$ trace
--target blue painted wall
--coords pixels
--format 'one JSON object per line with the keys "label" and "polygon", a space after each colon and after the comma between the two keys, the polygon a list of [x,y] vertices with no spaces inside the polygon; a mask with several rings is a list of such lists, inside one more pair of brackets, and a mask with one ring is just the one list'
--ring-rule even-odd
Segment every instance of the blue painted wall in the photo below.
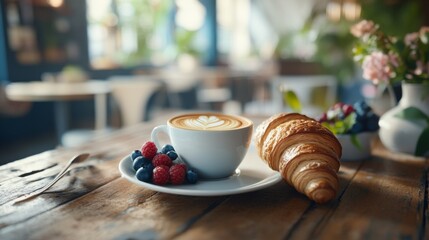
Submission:
{"label": "blue painted wall", "polygon": [[5,83],[8,78],[8,73],[7,56],[6,58],[7,51],[5,39],[6,35],[6,30],[4,26],[5,18],[4,7],[2,3],[0,3],[0,83]]}
{"label": "blue painted wall", "polygon": [[[31,110],[23,116],[17,117],[13,117],[0,114],[0,148],[5,147],[10,144],[26,139],[37,138],[38,136],[55,133],[53,102],[37,102],[32,104]],[[43,72],[59,72],[63,67],[65,63],[53,63],[41,62],[35,65],[24,65],[18,62],[14,53],[10,50],[8,41],[6,25],[6,1],[0,1],[0,55],[0,82],[5,84],[9,82],[21,82],[39,80]],[[76,37],[78,42],[81,47],[81,58],[75,61],[83,66],[88,66],[86,39],[86,31],[81,31],[86,28],[86,21],[85,0],[74,0],[67,2],[70,4],[69,9],[73,14],[73,20],[74,28],[72,28],[73,33]],[[94,115],[85,113],[82,115],[90,118]],[[38,26],[32,26],[37,30]]]}

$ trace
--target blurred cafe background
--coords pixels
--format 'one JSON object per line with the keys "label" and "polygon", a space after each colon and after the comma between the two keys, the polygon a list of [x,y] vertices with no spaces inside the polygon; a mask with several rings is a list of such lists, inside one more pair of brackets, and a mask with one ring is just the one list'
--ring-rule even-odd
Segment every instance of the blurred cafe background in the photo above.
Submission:
{"label": "blurred cafe background", "polygon": [[197,110],[268,116],[281,111],[291,111],[282,94],[287,90],[293,90],[303,105],[302,112],[315,117],[335,102],[351,103],[364,98],[380,112],[384,112],[389,102],[367,81],[361,77],[362,73],[353,61],[352,47],[355,40],[349,32],[350,26],[361,19],[370,19],[378,24],[389,34],[400,37],[429,23],[429,1],[423,0],[173,0],[0,0],[0,164],[58,147],[72,147],[86,142],[96,135],[110,132],[152,119],[167,112]]}

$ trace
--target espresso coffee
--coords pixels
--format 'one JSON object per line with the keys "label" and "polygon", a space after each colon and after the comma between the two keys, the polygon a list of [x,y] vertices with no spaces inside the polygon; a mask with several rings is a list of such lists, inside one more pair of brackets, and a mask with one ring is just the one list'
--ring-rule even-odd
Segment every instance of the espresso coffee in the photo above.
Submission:
{"label": "espresso coffee", "polygon": [[223,130],[229,130],[238,129],[242,128],[247,127],[252,124],[249,120],[235,116],[226,115],[217,113],[204,113],[200,114],[191,114],[183,115],[172,118],[169,122],[173,127],[192,130],[218,131]]}

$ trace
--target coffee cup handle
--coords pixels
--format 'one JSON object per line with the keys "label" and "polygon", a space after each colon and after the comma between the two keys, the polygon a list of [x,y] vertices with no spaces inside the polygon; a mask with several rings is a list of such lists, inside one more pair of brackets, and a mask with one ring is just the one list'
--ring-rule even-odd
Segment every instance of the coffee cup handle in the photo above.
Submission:
{"label": "coffee cup handle", "polygon": [[151,133],[151,140],[154,142],[158,149],[162,148],[161,147],[161,146],[158,139],[158,134],[159,132],[163,132],[169,136],[168,128],[167,125],[161,125],[154,128]]}

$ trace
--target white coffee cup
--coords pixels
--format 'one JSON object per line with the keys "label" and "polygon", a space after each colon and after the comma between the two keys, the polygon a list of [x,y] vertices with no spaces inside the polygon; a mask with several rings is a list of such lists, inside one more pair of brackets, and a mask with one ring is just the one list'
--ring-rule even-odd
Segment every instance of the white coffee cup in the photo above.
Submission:
{"label": "white coffee cup", "polygon": [[190,113],[173,117],[167,121],[167,125],[161,125],[154,128],[151,135],[152,141],[160,148],[158,137],[158,132],[164,132],[169,136],[171,143],[179,156],[191,169],[195,170],[200,177],[210,179],[227,177],[233,174],[244,158],[250,145],[253,129],[253,124],[251,120],[243,117],[217,113]]}

